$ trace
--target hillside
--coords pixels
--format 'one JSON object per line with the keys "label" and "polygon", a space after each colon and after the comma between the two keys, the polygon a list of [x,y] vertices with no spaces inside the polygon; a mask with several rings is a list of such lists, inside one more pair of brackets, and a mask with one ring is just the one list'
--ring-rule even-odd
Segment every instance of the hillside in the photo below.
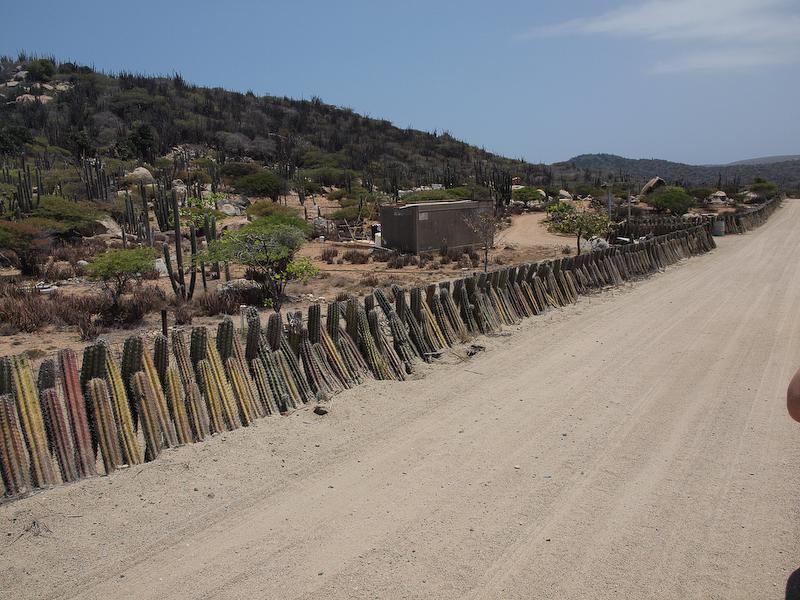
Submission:
{"label": "hillside", "polygon": [[106,74],[73,63],[22,56],[16,58],[0,57],[0,155],[3,163],[15,166],[23,154],[50,168],[55,160],[74,168],[82,157],[103,157],[114,176],[136,163],[167,170],[172,161],[164,161],[177,146],[191,147],[195,157],[213,158],[217,163],[251,159],[266,165],[288,180],[296,171],[322,168],[346,170],[368,186],[388,193],[403,188],[441,182],[447,188],[471,183],[494,189],[504,185],[509,191],[511,177],[518,177],[520,183],[552,188],[584,189],[586,193],[596,192],[602,182],[615,182],[615,193],[636,192],[647,179],[659,175],[672,184],[720,186],[734,192],[757,177],[774,180],[784,188],[800,189],[800,159],[759,165],[697,166],[652,159],[630,159],[607,154],[586,154],[555,165],[534,164],[497,155],[444,134],[397,127],[388,121],[361,116],[350,109],[330,105],[317,98],[300,100],[191,85],[178,74],[168,77],[128,73]]}
{"label": "hillside", "polygon": [[656,175],[660,176],[670,183],[688,186],[703,185],[712,185],[736,188],[751,182],[758,177],[773,181],[785,189],[797,189],[800,185],[800,157],[786,156],[790,160],[779,161],[780,157],[774,157],[774,162],[767,159],[754,159],[726,165],[693,165],[656,159],[633,159],[611,154],[582,154],[557,165],[563,168],[570,166],[576,169],[608,173],[624,173],[635,180],[644,181]]}

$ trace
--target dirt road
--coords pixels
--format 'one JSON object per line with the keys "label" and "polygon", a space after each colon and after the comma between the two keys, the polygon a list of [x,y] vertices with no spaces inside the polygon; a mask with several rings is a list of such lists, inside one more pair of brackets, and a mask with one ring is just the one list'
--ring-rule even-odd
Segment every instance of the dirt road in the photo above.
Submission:
{"label": "dirt road", "polygon": [[157,463],[55,489],[0,507],[0,597],[17,598],[665,598],[782,598],[787,579],[800,565],[800,425],[790,423],[784,408],[785,387],[800,358],[800,201],[789,201],[759,231],[719,240],[719,249],[633,286],[581,300],[577,306],[526,322],[509,336],[490,338],[485,353],[429,368],[424,379],[403,383],[372,383],[337,397],[329,414],[321,418],[306,410],[166,454]]}

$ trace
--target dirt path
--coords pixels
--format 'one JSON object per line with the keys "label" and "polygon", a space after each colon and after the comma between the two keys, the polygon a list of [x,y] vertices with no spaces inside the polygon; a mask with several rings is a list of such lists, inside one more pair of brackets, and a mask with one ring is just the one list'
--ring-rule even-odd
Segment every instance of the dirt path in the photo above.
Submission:
{"label": "dirt path", "polygon": [[800,426],[790,422],[783,407],[786,384],[800,360],[800,201],[789,201],[764,227],[750,234],[720,239],[719,249],[636,285],[580,301],[579,305],[528,321],[510,336],[490,338],[486,354],[429,368],[424,379],[403,383],[372,383],[337,397],[328,416],[319,417],[306,410],[166,454],[157,463],[53,490],[0,507],[0,597],[27,598],[715,598],[783,598],[785,581],[800,564]]}

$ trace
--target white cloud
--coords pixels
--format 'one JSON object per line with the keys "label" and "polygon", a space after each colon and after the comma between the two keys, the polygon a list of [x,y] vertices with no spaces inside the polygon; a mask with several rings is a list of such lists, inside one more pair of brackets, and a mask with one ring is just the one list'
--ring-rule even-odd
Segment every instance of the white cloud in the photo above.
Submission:
{"label": "white cloud", "polygon": [[790,64],[800,62],[800,8],[796,1],[782,0],[649,0],[640,3],[624,6],[595,17],[582,18],[532,29],[515,35],[517,39],[587,35],[635,38],[661,44],[666,48],[692,46],[691,52],[680,51],[654,66],[653,70],[659,73],[711,69],[716,70]]}

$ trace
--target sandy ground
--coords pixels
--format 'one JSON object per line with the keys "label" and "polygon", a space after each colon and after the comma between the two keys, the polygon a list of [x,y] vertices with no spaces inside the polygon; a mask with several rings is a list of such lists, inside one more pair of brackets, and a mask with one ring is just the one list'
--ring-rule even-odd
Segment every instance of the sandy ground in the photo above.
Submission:
{"label": "sandy ground", "polygon": [[784,405],[785,386],[800,360],[800,201],[789,201],[765,226],[750,234],[720,239],[717,251],[688,261],[646,281],[582,300],[576,305],[529,321],[504,335],[482,340],[488,350],[466,360],[463,348],[448,354],[442,364],[421,369],[424,378],[402,383],[373,382],[336,397],[326,417],[304,410],[165,454],[155,463],[51,490],[0,507],[0,598],[603,598],[783,598],[787,579],[798,567],[800,544],[800,426],[789,421]]}

